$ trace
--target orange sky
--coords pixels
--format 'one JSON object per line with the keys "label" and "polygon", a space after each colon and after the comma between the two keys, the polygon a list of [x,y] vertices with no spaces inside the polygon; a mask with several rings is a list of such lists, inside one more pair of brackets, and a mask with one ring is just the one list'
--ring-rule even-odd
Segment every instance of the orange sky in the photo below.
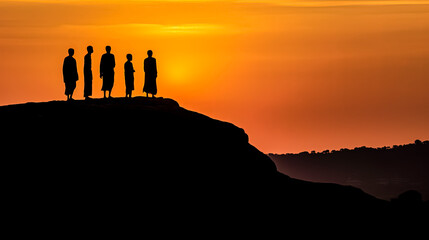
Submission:
{"label": "orange sky", "polygon": [[0,1],[0,105],[36,101],[63,100],[62,63],[69,47],[74,47],[80,75],[74,98],[83,99],[83,57],[89,44],[93,46],[94,97],[102,97],[101,81],[98,77],[99,61],[106,45],[111,45],[117,63],[115,84],[112,96],[125,96],[123,69],[127,53],[133,53],[136,81],[134,95],[142,95],[143,77],[142,63],[147,49],[152,49],[158,62],[158,77],[159,96],[175,99],[184,107],[236,125],[245,129],[252,144],[265,153],[279,153],[372,146],[379,146],[408,143],[417,139],[428,140],[429,134],[429,1],[354,1],[292,0],[206,1],[70,0],[54,1],[20,0],[22,1]]}

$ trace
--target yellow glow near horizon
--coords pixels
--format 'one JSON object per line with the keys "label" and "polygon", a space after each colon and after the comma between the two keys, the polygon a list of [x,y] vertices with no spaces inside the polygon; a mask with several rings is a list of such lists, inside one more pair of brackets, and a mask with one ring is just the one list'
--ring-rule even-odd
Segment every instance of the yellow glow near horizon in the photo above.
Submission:
{"label": "yellow glow near horizon", "polygon": [[172,84],[176,84],[180,85],[180,84],[185,82],[185,81],[189,80],[189,73],[191,73],[191,66],[182,61],[178,63],[172,65],[168,68],[169,70],[167,73],[167,79],[171,79]]}

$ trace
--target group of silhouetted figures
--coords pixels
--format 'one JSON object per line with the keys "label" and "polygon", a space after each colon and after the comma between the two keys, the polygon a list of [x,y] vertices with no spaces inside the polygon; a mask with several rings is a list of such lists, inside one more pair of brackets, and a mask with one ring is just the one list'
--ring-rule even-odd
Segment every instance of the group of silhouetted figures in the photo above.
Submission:
{"label": "group of silhouetted figures", "polygon": [[[114,69],[116,65],[115,61],[115,57],[111,52],[111,47],[106,45],[106,53],[102,55],[100,63],[100,77],[103,81],[102,88],[101,90],[104,91],[104,98],[107,98],[106,93],[108,91],[108,98],[111,98],[111,93],[114,83],[114,76],[115,74]],[[76,61],[73,57],[75,49],[71,48],[67,50],[69,55],[64,59],[63,68],[63,74],[65,86],[65,95],[67,96],[67,100],[73,100],[73,94],[76,87],[76,82],[79,80]],[[147,97],[151,93],[153,98],[157,93],[157,87],[156,82],[157,74],[156,59],[152,57],[153,53],[150,49],[147,53],[148,57],[144,61],[144,65],[145,79],[143,92],[145,92]],[[91,55],[93,52],[93,46],[87,46],[87,53],[84,58],[84,96],[86,100],[91,99],[92,93],[92,82],[93,78],[92,69],[92,62]],[[134,73],[135,71],[132,62],[132,54],[126,54],[127,61],[124,66],[126,92],[125,97],[131,98],[134,87]]]}

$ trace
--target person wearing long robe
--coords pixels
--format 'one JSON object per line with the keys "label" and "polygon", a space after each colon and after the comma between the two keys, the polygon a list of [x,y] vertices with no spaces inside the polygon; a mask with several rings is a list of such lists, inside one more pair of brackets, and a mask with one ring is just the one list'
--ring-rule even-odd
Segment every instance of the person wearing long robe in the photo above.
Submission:
{"label": "person wearing long robe", "polygon": [[127,60],[128,60],[124,65],[125,80],[126,90],[126,96],[124,97],[128,97],[131,98],[132,96],[132,92],[134,89],[134,73],[135,71],[133,67],[132,60],[132,56],[131,54],[127,54]]}
{"label": "person wearing long robe", "polygon": [[91,55],[93,52],[93,47],[88,45],[87,50],[88,53],[87,53],[84,58],[84,96],[86,100],[90,99],[90,96],[92,96],[92,82],[93,78],[92,69],[92,62]]}
{"label": "person wearing long robe", "polygon": [[109,52],[111,52],[111,48],[110,46],[106,46],[106,53],[102,55],[101,61],[100,64],[100,76],[103,80],[102,91],[104,91],[104,98],[106,98],[106,91],[110,92],[109,93],[109,98],[111,98],[111,93],[114,83],[114,77],[115,59],[114,55]]}
{"label": "person wearing long robe", "polygon": [[76,87],[76,81],[78,81],[78,77],[77,66],[76,60],[73,58],[74,52],[74,48],[69,48],[71,49],[68,49],[69,56],[68,56],[64,59],[63,68],[63,77],[65,85],[65,95],[67,96],[67,100],[74,100],[73,98],[73,94]]}
{"label": "person wearing long robe", "polygon": [[149,57],[145,59],[144,62],[145,81],[144,85],[143,92],[146,92],[146,96],[148,97],[148,94],[151,93],[154,98],[157,93],[157,86],[156,82],[157,74],[157,70],[156,59],[152,57],[153,53],[150,49],[147,53]]}

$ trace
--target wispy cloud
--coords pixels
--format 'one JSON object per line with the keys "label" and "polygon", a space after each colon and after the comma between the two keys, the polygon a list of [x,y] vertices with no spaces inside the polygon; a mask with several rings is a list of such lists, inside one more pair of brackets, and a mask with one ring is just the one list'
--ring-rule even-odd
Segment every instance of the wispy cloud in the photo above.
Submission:
{"label": "wispy cloud", "polygon": [[310,7],[321,6],[339,6],[362,5],[408,5],[429,4],[429,0],[219,0],[155,0],[92,0],[60,0],[62,1],[54,0],[4,0],[1,2],[8,3],[57,3],[90,4],[98,4],[98,5],[114,3],[128,4],[165,2],[166,3],[211,3],[215,2],[222,3],[233,3],[240,4],[253,3],[257,3],[272,4],[282,6],[306,6]]}
{"label": "wispy cloud", "polygon": [[120,24],[98,25],[65,25],[61,27],[61,28],[64,33],[71,32],[84,32],[91,35],[91,32],[99,34],[106,34],[110,32],[118,33],[122,36],[132,36],[136,37],[141,36],[152,35],[150,36],[169,34],[167,35],[182,34],[180,35],[186,34],[190,35],[195,34],[223,34],[232,32],[231,28],[224,25],[208,24],[178,24],[174,25],[154,24],[130,23],[132,24]]}
{"label": "wispy cloud", "polygon": [[308,7],[319,7],[340,6],[373,6],[396,5],[425,5],[429,4],[429,1],[425,0],[284,0],[240,0],[236,2],[243,3],[251,3],[270,4],[279,6]]}

